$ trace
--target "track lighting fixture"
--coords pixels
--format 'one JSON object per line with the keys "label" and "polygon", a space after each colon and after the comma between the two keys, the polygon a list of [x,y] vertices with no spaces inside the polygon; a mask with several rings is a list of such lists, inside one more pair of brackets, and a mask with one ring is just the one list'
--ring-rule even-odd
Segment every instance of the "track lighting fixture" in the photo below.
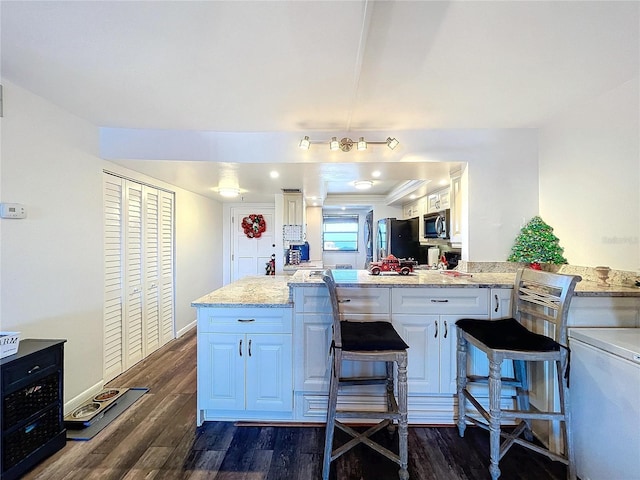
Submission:
{"label": "track lighting fixture", "polygon": [[[381,145],[385,145],[392,150],[398,146],[399,142],[396,138],[389,137],[384,141],[365,141],[364,137],[360,137],[356,143],[351,138],[345,137],[339,140],[334,135],[328,143],[331,151],[336,151],[341,150],[344,152],[348,152],[352,150],[355,145],[358,151],[362,151],[366,150],[368,144]],[[309,150],[311,144],[323,144],[328,142],[322,141],[311,141],[308,136],[304,136],[300,142],[299,147],[304,150]]]}

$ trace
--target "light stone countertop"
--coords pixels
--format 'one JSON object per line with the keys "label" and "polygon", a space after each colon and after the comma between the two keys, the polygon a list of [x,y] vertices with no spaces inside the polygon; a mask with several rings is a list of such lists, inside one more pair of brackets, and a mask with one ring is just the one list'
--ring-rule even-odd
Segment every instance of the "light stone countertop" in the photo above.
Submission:
{"label": "light stone countertop", "polygon": [[[512,288],[515,280],[515,272],[506,273],[498,272],[478,272],[470,273],[471,276],[454,277],[435,271],[418,270],[406,276],[393,273],[376,276],[372,275],[366,270],[333,270],[333,274],[338,286],[349,287],[387,287],[391,286],[400,287],[463,288]],[[576,285],[575,295],[586,297],[640,297],[640,288],[620,285],[602,286],[593,281],[583,280]],[[289,286],[306,286],[321,283],[321,278],[317,273],[305,271],[299,271],[290,278]]]}
{"label": "light stone countertop", "polygon": [[[192,302],[193,307],[254,307],[275,308],[282,307],[293,308],[291,289],[295,287],[308,287],[322,284],[321,271],[299,270],[294,275],[258,276],[249,276],[218,289]],[[339,270],[332,270],[338,286],[347,287],[363,287],[374,288],[378,287],[439,288],[512,288],[516,273],[483,272],[473,273],[469,276],[456,277],[440,273],[440,271],[418,271],[406,276],[391,273],[377,276],[372,275],[366,270]],[[640,288],[614,285],[603,287],[592,281],[584,280],[577,284],[575,295],[585,297],[640,297]]]}
{"label": "light stone countertop", "polygon": [[288,285],[291,275],[280,275],[270,276],[265,275],[261,276],[249,276],[224,286],[192,302],[191,307],[231,307],[292,308],[293,304],[290,298],[290,290]]}
{"label": "light stone countertop", "polygon": [[[450,271],[418,270],[408,275],[402,275],[395,273],[389,273],[376,276],[371,274],[366,270],[343,270],[337,269],[332,272],[337,285],[343,287],[367,287],[371,288],[382,287],[412,287],[422,288],[426,287],[437,288],[512,288],[516,275],[512,273],[490,273],[468,274],[464,276],[455,277],[455,271]],[[299,271],[290,277],[289,285],[293,287],[302,287],[322,283],[321,275],[317,272],[311,271]]]}

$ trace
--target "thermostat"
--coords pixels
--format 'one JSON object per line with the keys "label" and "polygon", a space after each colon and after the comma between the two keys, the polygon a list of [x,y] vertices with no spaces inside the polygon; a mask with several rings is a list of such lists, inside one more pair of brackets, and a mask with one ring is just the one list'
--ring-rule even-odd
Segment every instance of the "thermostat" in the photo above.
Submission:
{"label": "thermostat", "polygon": [[19,219],[26,218],[26,207],[20,204],[10,203],[2,203],[0,206],[0,218],[15,219]]}

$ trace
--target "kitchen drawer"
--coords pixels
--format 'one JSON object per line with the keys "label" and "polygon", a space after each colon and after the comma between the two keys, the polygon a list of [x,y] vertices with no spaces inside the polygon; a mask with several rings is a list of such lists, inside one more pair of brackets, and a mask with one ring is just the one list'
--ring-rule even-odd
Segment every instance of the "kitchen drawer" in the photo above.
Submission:
{"label": "kitchen drawer", "polygon": [[322,283],[322,286],[306,287],[296,288],[294,302],[296,312],[309,313],[322,313],[331,312],[331,307],[327,288]]}
{"label": "kitchen drawer", "polygon": [[342,314],[348,317],[363,315],[374,315],[387,316],[391,313],[390,296],[390,288],[365,288],[337,287],[337,292],[340,303],[340,309]]}
{"label": "kitchen drawer", "polygon": [[392,292],[392,313],[413,314],[433,314],[475,315],[489,315],[489,299],[490,289],[486,288],[394,288]]}
{"label": "kitchen drawer", "polygon": [[199,308],[198,313],[198,333],[292,333],[292,308],[246,308],[242,309],[232,308],[212,308]]}
{"label": "kitchen drawer", "polygon": [[31,355],[26,359],[16,361],[9,365],[2,368],[2,389],[6,392],[10,391],[21,382],[30,382],[35,379],[45,376],[53,371],[58,370],[61,363],[61,349],[48,349],[37,354]]}

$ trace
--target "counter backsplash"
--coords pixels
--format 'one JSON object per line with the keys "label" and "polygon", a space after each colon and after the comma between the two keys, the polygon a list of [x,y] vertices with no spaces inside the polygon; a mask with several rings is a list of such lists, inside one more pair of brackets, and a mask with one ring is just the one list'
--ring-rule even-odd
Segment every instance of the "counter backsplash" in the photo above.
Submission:
{"label": "counter backsplash", "polygon": [[[524,263],[510,262],[474,262],[460,260],[456,270],[467,273],[514,273],[520,268],[528,265]],[[594,267],[589,267],[566,265],[542,264],[542,270],[559,273],[579,275],[586,281],[597,283],[599,279]],[[612,269],[609,273],[608,281],[610,285],[631,286],[635,286],[635,282],[639,279],[638,273],[629,271],[615,270]]]}

